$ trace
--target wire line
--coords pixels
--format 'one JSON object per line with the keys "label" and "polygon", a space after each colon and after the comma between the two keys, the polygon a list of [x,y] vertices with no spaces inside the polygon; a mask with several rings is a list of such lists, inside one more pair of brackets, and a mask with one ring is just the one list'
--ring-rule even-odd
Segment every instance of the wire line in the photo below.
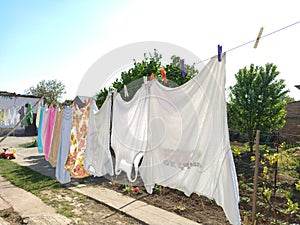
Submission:
{"label": "wire line", "polygon": [[[298,24],[299,22],[300,24],[300,21],[297,21],[297,22],[290,24],[277,30],[271,32],[267,34],[261,36],[260,39],[261,39],[274,34],[281,31],[291,27]],[[223,53],[227,52],[226,53],[237,49],[254,42],[257,40],[255,39],[247,42],[234,47],[226,51]],[[202,61],[201,61],[194,63],[196,64],[207,61],[208,60],[213,57],[210,57]]]}

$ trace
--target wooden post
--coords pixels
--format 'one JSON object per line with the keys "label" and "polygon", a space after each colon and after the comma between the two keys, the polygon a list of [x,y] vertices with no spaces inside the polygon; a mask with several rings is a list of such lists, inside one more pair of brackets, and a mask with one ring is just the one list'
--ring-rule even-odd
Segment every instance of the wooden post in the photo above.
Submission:
{"label": "wooden post", "polygon": [[252,224],[256,224],[256,211],[257,193],[257,182],[258,178],[259,162],[259,146],[260,130],[257,130],[256,133],[256,141],[255,158],[255,166],[254,177],[253,194],[253,198],[252,215]]}
{"label": "wooden post", "polygon": [[[278,157],[277,159],[275,163],[275,167],[274,182],[274,192],[273,190],[274,194],[274,198],[277,190],[277,184],[278,168]],[[277,132],[276,148],[276,150],[277,156],[278,156],[279,150],[279,132]]]}

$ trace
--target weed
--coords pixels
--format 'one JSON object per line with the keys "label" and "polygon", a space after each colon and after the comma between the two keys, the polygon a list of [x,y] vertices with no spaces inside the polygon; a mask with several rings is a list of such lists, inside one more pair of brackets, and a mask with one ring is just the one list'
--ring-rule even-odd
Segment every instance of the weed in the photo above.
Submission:
{"label": "weed", "polygon": [[34,141],[22,144],[19,145],[19,147],[26,148],[38,147],[37,142],[35,139]]}
{"label": "weed", "polygon": [[180,204],[176,207],[179,211],[183,211],[187,208],[183,205],[183,201],[182,199],[179,203]]}
{"label": "weed", "polygon": [[155,185],[153,189],[153,194],[156,194],[160,195],[162,190],[162,187],[158,185]]}

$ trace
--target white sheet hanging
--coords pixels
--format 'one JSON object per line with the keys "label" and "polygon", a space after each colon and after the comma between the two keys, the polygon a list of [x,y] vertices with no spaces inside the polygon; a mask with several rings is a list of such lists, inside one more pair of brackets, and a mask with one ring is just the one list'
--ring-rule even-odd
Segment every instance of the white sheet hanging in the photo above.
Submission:
{"label": "white sheet hanging", "polygon": [[87,147],[85,151],[84,164],[84,168],[91,174],[95,176],[103,176],[107,174],[113,176],[113,168],[112,157],[110,151],[110,126],[111,104],[111,95],[109,94],[99,111],[94,100],[92,101],[91,105],[91,109],[89,119],[87,139]]}
{"label": "white sheet hanging", "polygon": [[[123,170],[127,175],[129,181],[133,182],[136,180],[138,172],[138,164],[146,149],[147,143],[148,115],[148,102],[147,98],[148,86],[143,84],[141,88],[137,91],[132,99],[128,102],[124,101],[119,93],[114,95],[113,108],[112,133],[111,138],[111,145],[115,152],[115,157],[116,161],[115,170],[116,175],[119,175]],[[134,171],[131,170],[134,168]]]}
{"label": "white sheet hanging", "polygon": [[116,154],[116,173],[123,169],[129,178],[136,157],[143,156],[143,160],[139,170],[146,189],[150,194],[155,184],[171,187],[182,191],[189,197],[193,192],[215,200],[223,209],[231,224],[241,224],[238,206],[239,196],[236,173],[230,146],[228,133],[225,94],[225,55],[220,63],[215,56],[197,76],[180,87],[174,88],[169,88],[162,85],[156,80],[143,84],[130,102],[123,101],[119,93],[115,96],[113,109],[113,121],[112,146]]}

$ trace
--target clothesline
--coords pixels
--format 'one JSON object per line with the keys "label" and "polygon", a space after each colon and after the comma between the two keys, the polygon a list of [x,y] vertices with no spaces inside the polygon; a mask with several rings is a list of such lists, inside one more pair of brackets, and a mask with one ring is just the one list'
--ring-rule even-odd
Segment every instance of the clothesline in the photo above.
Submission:
{"label": "clothesline", "polygon": [[[274,34],[281,31],[296,25],[300,23],[300,21],[297,21],[297,22],[290,24],[277,30],[271,32],[267,34],[261,36],[260,39],[261,39]],[[226,52],[228,53],[229,52],[237,49],[252,43],[256,41],[258,39],[254,39],[239,45],[231,48],[225,51]],[[213,57],[210,57],[202,61],[197,62],[194,64],[198,64],[204,62],[208,60]]]}
{"label": "clothesline", "polygon": [[[100,177],[106,175],[117,176],[124,172],[130,182],[134,182],[139,175],[146,190],[151,194],[155,184],[173,188],[182,191],[188,196],[194,193],[213,199],[222,207],[229,221],[233,224],[241,224],[238,206],[239,199],[237,178],[233,158],[230,147],[226,117],[224,96],[225,72],[225,54],[220,64],[216,58],[212,58],[207,67],[202,70],[200,74],[179,88],[170,90],[161,84],[155,79],[146,82],[139,88],[134,97],[130,102],[123,101],[120,93],[109,94],[99,110],[93,99],[88,99],[82,108],[79,108],[75,101],[72,106],[62,109],[60,114],[53,108],[40,106],[40,118],[38,128],[38,150],[52,166],[56,166],[55,175],[58,181],[62,183],[68,183],[73,178],[83,178],[91,175]],[[186,101],[186,96],[190,96],[190,101]],[[206,76],[212,72],[215,76]]]}

